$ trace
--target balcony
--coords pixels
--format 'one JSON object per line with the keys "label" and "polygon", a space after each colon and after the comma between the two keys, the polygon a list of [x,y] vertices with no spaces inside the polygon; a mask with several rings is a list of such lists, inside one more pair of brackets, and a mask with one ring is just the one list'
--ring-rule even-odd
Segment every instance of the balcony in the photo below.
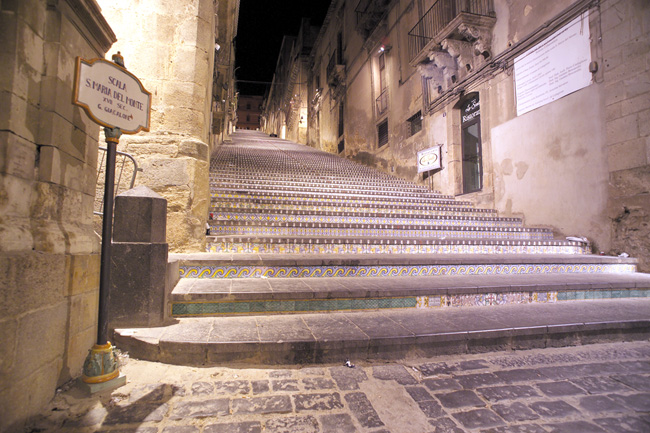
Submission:
{"label": "balcony", "polygon": [[388,90],[387,88],[382,91],[382,92],[378,98],[377,96],[376,103],[377,116],[380,116],[385,113],[388,107]]}
{"label": "balcony", "polygon": [[413,28],[408,32],[409,63],[414,66],[426,59],[429,51],[436,50],[441,42],[445,39],[470,40],[476,39],[476,37],[460,30],[463,26],[490,30],[496,21],[494,9],[493,0],[437,0]]}
{"label": "balcony", "polygon": [[356,29],[366,38],[377,26],[386,12],[392,0],[360,0],[355,9],[357,20]]}

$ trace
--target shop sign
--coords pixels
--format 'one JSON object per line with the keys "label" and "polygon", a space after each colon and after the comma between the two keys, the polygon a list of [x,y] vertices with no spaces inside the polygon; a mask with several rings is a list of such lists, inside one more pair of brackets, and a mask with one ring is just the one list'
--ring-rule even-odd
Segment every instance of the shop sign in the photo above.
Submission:
{"label": "shop sign", "polygon": [[417,157],[418,173],[419,173],[441,168],[441,146],[439,145],[417,152]]}

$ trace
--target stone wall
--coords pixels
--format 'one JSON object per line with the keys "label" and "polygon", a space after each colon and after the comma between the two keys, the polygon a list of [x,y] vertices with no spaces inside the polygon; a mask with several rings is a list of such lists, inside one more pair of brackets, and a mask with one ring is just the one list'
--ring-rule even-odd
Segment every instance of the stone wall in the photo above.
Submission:
{"label": "stone wall", "polygon": [[56,387],[79,375],[88,350],[95,343],[99,276],[99,241],[93,230],[92,219],[99,128],[71,101],[76,55],[88,58],[103,57],[115,38],[94,0],[63,0],[56,2],[22,0],[1,2],[0,14],[0,167],[0,432],[22,431],[25,420],[42,409],[54,395]]}
{"label": "stone wall", "polygon": [[612,224],[612,253],[625,252],[640,259],[639,269],[650,273],[650,3],[643,0],[604,0],[601,5],[602,52],[603,59],[604,92],[606,115],[606,139],[609,169],[609,190],[608,215]]}
{"label": "stone wall", "polygon": [[211,132],[211,108],[215,47],[215,0],[199,0],[172,6],[158,0],[144,0],[137,2],[129,0],[99,0],[102,12],[115,31],[118,40],[110,52],[120,51],[124,57],[127,69],[139,77],[146,89],[152,93],[151,132],[130,136],[122,136],[118,150],[129,153],[135,157],[143,171],[137,175],[136,185],[145,185],[168,200],[167,238],[171,251],[203,251],[205,246],[205,222],[207,218],[209,202],[208,173]]}

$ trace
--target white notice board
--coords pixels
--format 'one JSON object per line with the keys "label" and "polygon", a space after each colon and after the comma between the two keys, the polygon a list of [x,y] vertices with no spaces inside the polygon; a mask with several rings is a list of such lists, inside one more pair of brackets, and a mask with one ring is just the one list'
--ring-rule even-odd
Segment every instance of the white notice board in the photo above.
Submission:
{"label": "white notice board", "polygon": [[523,54],[515,58],[514,67],[517,115],[521,115],[583,88],[591,84],[592,76],[589,70],[589,65],[591,58],[588,11],[576,18],[549,37]]}

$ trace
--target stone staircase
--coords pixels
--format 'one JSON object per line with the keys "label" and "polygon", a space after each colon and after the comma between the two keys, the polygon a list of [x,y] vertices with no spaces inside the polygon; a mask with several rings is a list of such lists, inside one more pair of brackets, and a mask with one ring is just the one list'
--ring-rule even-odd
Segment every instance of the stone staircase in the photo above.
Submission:
{"label": "stone staircase", "polygon": [[[198,364],[243,360],[266,363],[339,361],[347,357],[401,357],[416,353],[475,350],[492,347],[536,347],[553,344],[573,344],[595,338],[645,337],[650,325],[650,275],[637,273],[635,259],[591,255],[587,242],[554,238],[549,229],[524,227],[521,219],[499,217],[494,210],[476,208],[469,202],[455,199],[333,155],[255,132],[237,132],[231,145],[221,146],[211,160],[210,180],[212,200],[207,253],[170,255],[170,267],[178,279],[169,297],[169,313],[178,322],[165,328],[116,330],[116,341],[136,356],[169,362]],[[565,302],[589,299],[590,303]]]}

